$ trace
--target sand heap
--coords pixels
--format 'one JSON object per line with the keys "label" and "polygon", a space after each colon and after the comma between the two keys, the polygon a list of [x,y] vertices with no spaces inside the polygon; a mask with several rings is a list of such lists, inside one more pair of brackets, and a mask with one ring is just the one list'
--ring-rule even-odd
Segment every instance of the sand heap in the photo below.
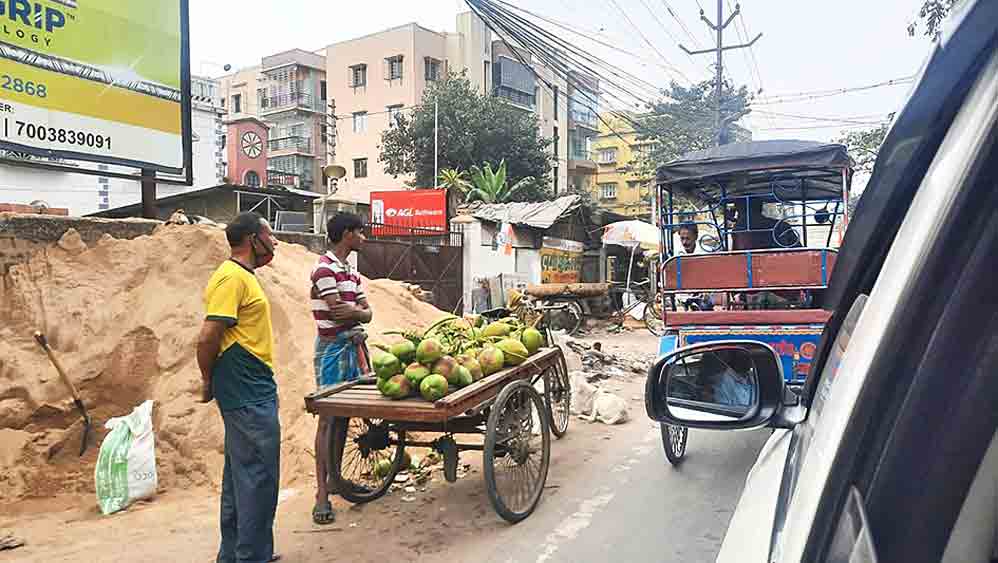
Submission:
{"label": "sand heap", "polygon": [[[101,440],[106,419],[127,413],[145,399],[155,399],[154,420],[160,488],[218,485],[221,473],[222,425],[216,406],[199,404],[200,376],[194,352],[203,312],[202,290],[214,268],[229,255],[223,232],[200,226],[163,226],[152,235],[130,240],[117,240],[107,236],[88,248],[72,230],[58,244],[34,256],[28,264],[11,268],[0,288],[0,502],[93,491],[93,474],[98,448],[93,444],[83,458],[77,457],[83,427],[64,386],[31,337],[33,330],[42,329],[83,396]],[[310,315],[308,278],[316,257],[299,245],[281,244],[272,265],[257,272],[272,305],[282,428],[282,479],[286,482],[308,478],[313,468],[314,419],[304,411],[303,397],[315,388],[311,358],[315,329]],[[397,327],[424,327],[444,313],[418,300],[396,282],[376,279],[366,286],[375,315],[368,332],[373,336]]]}

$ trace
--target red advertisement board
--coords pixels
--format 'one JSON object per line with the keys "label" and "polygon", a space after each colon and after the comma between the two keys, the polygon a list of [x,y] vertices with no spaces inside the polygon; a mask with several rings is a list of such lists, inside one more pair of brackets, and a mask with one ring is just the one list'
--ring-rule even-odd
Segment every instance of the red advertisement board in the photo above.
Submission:
{"label": "red advertisement board", "polygon": [[447,231],[447,199],[446,190],[428,189],[414,189],[416,190],[376,191],[370,194],[371,221],[372,235],[404,235],[409,234],[418,235],[422,233],[408,229]]}

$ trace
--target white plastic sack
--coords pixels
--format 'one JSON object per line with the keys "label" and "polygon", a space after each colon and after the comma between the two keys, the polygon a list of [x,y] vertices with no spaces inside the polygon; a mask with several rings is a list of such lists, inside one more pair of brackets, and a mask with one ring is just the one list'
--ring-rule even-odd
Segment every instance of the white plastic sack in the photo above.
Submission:
{"label": "white plastic sack", "polygon": [[616,424],[621,424],[627,421],[629,417],[628,410],[628,404],[624,399],[612,393],[601,390],[598,390],[594,399],[594,415],[595,419],[603,423],[611,425]]}
{"label": "white plastic sack", "polygon": [[95,481],[98,504],[103,514],[108,515],[124,509],[134,502],[155,496],[158,482],[156,467],[152,418],[153,401],[147,400],[132,411],[130,415],[109,419],[104,427],[110,430],[100,447],[95,473]]}

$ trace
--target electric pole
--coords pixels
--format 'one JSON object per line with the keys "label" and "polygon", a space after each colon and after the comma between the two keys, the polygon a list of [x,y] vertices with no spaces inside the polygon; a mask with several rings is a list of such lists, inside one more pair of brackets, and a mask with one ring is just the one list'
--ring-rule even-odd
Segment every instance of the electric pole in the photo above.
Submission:
{"label": "electric pole", "polygon": [[700,13],[701,20],[716,33],[716,44],[714,48],[695,51],[690,51],[680,43],[679,47],[689,55],[716,53],[715,116],[715,146],[721,146],[722,132],[727,124],[722,121],[721,112],[723,81],[723,51],[752,47],[762,35],[762,32],[749,42],[744,44],[724,46],[723,41],[723,32],[740,13],[740,4],[736,3],[734,11],[725,19],[723,14],[724,0],[717,0],[717,25],[708,19],[702,9]]}

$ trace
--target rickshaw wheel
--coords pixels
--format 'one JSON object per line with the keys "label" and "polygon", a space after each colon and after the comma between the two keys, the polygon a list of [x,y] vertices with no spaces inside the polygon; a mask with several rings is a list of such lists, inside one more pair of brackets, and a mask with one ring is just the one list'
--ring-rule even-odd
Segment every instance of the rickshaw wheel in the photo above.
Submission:
{"label": "rickshaw wheel", "polygon": [[540,395],[529,381],[518,381],[505,387],[497,398],[491,410],[487,424],[484,449],[484,475],[489,498],[496,512],[504,519],[511,523],[516,523],[528,517],[535,509],[543,492],[550,461],[550,441],[549,422],[544,403]]}
{"label": "rickshaw wheel", "polygon": [[[379,498],[386,493],[400,470],[404,452],[405,431],[391,427],[387,422],[378,419],[336,418],[332,422],[329,440],[330,461],[328,468],[337,492],[344,499],[355,504],[362,504]],[[383,466],[386,460],[389,464],[386,470],[377,468]]]}
{"label": "rickshaw wheel", "polygon": [[655,336],[662,337],[665,333],[665,325],[662,316],[662,306],[661,297],[652,298],[646,305],[643,317],[644,322],[649,331]]}
{"label": "rickshaw wheel", "polygon": [[564,436],[567,432],[571,416],[570,412],[571,406],[571,384],[563,355],[560,364],[547,369],[544,377],[545,391],[545,400],[550,418],[550,424],[551,432],[559,439]]}
{"label": "rickshaw wheel", "polygon": [[674,466],[679,465],[685,456],[688,433],[688,428],[679,426],[668,425],[663,423],[661,429],[662,440],[666,456],[669,462]]}
{"label": "rickshaw wheel", "polygon": [[570,336],[574,336],[581,327],[584,319],[584,312],[580,304],[576,301],[561,301],[545,302],[541,305],[547,309],[543,312],[545,324],[552,330],[559,330],[563,331]]}

